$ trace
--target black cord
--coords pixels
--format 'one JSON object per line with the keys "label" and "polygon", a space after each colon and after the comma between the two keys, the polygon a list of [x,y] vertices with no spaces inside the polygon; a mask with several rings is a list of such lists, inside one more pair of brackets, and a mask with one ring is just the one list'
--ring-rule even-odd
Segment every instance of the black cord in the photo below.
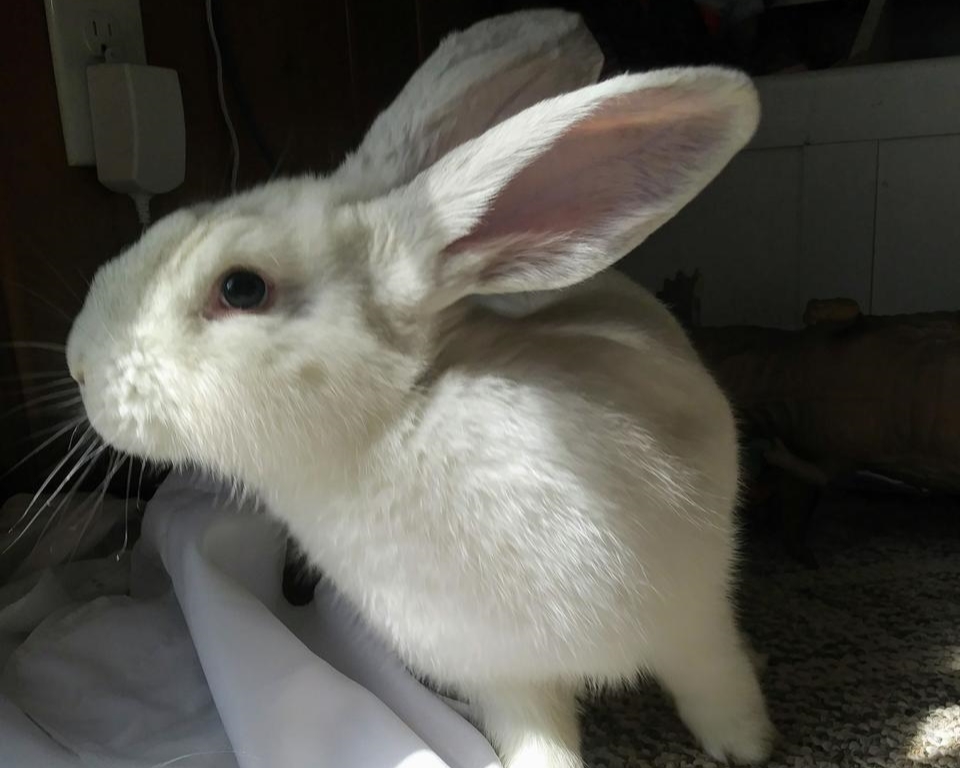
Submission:
{"label": "black cord", "polygon": [[213,22],[220,45],[224,75],[234,95],[239,117],[244,124],[258,151],[258,152],[272,174],[276,168],[277,161],[274,153],[270,149],[260,129],[241,83],[233,47],[231,41],[223,23],[223,13],[221,0],[213,0],[212,4],[213,12]]}

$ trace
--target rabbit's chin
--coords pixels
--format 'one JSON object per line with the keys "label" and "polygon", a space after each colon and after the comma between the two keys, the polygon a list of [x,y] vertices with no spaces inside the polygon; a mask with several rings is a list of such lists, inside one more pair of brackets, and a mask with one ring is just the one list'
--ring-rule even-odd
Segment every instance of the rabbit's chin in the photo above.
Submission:
{"label": "rabbit's chin", "polygon": [[116,419],[100,417],[96,421],[88,415],[91,425],[96,433],[108,446],[124,454],[160,464],[172,464],[188,462],[196,463],[196,458],[188,454],[184,447],[161,430],[151,429],[147,426],[127,423],[119,423]]}

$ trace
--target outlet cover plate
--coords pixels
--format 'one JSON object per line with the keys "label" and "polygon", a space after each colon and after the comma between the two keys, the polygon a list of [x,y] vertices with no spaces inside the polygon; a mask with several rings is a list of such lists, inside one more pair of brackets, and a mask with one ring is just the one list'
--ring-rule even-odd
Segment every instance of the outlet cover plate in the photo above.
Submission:
{"label": "outlet cover plate", "polygon": [[69,166],[94,166],[95,160],[86,71],[88,66],[105,62],[105,52],[109,53],[109,61],[145,65],[146,59],[139,0],[44,0],[67,161]]}

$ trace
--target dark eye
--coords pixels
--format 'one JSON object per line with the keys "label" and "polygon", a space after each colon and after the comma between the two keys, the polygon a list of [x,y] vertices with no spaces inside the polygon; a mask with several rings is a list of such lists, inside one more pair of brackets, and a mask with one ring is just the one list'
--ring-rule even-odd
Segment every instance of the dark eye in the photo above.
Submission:
{"label": "dark eye", "polygon": [[228,308],[244,311],[248,311],[260,308],[266,303],[269,293],[267,283],[261,276],[254,272],[246,270],[237,270],[227,274],[222,280],[220,286],[220,297],[223,304]]}

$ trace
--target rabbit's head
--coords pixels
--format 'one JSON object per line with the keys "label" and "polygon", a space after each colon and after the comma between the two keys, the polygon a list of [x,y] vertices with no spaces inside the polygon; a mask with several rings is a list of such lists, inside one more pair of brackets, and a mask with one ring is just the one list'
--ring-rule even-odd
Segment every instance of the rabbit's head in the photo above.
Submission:
{"label": "rabbit's head", "polygon": [[68,360],[93,427],[114,447],[155,460],[192,463],[257,484],[348,472],[356,457],[422,395],[420,379],[433,361],[436,332],[468,295],[559,288],[582,280],[616,261],[676,212],[713,178],[753,133],[758,117],[757,95],[744,75],[720,69],[681,69],[618,77],[589,87],[601,59],[577,16],[536,11],[484,22],[443,44],[372,127],[359,150],[331,176],[274,182],[210,206],[181,211],[155,224],[132,248],[100,269],[69,337]]}

